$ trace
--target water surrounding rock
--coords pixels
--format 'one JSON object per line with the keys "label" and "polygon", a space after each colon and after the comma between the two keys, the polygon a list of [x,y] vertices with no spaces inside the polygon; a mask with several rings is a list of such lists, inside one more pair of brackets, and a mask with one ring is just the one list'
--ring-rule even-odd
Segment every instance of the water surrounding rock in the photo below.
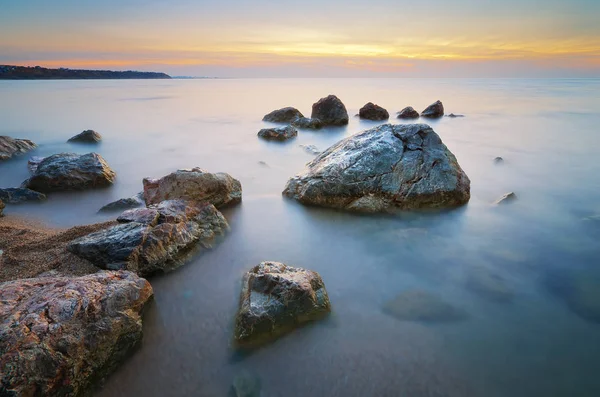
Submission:
{"label": "water surrounding rock", "polygon": [[413,107],[409,106],[403,109],[399,112],[397,114],[397,118],[402,119],[414,119],[419,118],[419,114]]}
{"label": "water surrounding rock", "polygon": [[315,118],[311,118],[301,117],[292,121],[291,125],[294,127],[302,129],[318,129],[322,128],[322,124],[320,120]]}
{"label": "water surrounding rock", "polygon": [[86,130],[69,139],[68,142],[87,143],[97,143],[101,141],[102,140],[102,136],[100,134],[93,130]]}
{"label": "water surrounding rock", "polygon": [[263,117],[263,121],[269,122],[286,123],[290,123],[296,119],[304,117],[300,111],[295,108],[291,107],[285,107],[280,109],[275,110],[268,114]]}
{"label": "water surrounding rock", "polygon": [[387,110],[382,107],[372,103],[373,102],[369,102],[362,107],[359,111],[359,117],[362,119],[366,119],[376,121],[385,120],[389,119],[389,114]]}
{"label": "water surrounding rock", "polygon": [[442,142],[438,135],[426,124],[397,125],[385,124],[351,136],[335,144],[309,163],[303,171],[288,181],[283,194],[304,204],[322,206],[362,212],[389,212],[395,209],[410,209],[451,207],[468,203],[470,196],[470,180],[460,167],[455,157]]}
{"label": "water surrounding rock", "polygon": [[322,152],[314,145],[307,145],[301,144],[300,147],[302,147],[306,153],[312,154],[314,155],[319,154]]}
{"label": "water surrounding rock", "polygon": [[438,118],[443,116],[444,114],[444,108],[442,102],[438,100],[434,103],[430,105],[421,113],[421,117],[430,118]]}
{"label": "water surrounding rock", "polygon": [[502,204],[506,204],[511,202],[517,199],[517,197],[515,193],[514,192],[505,193],[505,194],[497,200],[495,202],[496,205]]}
{"label": "water surrounding rock", "polygon": [[211,248],[216,238],[226,232],[229,228],[224,216],[210,203],[192,203],[181,200],[167,200],[157,205],[125,211],[118,219],[121,224],[93,233],[75,240],[68,245],[67,249],[78,256],[88,260],[100,268],[112,270],[124,269],[132,271],[142,276],[150,275],[157,272],[169,270],[181,264],[179,261],[186,250],[198,245],[206,249]]}
{"label": "water surrounding rock", "polygon": [[144,206],[145,204],[143,197],[143,192],[141,192],[136,195],[128,198],[123,198],[110,203],[100,208],[99,212],[103,212],[122,211],[128,209],[136,208]]}
{"label": "water surrounding rock", "polygon": [[592,323],[600,324],[600,274],[587,271],[575,270],[563,270],[554,274],[550,273],[547,277],[546,284],[550,291],[563,301],[571,311],[583,319]]}
{"label": "water surrounding rock", "polygon": [[491,301],[502,303],[511,302],[514,298],[515,292],[509,285],[506,279],[498,273],[483,266],[477,266],[479,267],[470,268],[466,282],[466,285],[469,290]]}
{"label": "water surrounding rock", "polygon": [[206,201],[218,208],[227,205],[236,204],[242,201],[242,187],[240,182],[229,175],[225,173],[210,173],[200,168],[194,168],[190,170],[179,170],[159,179],[154,179],[146,178],[143,180],[144,192],[144,198],[147,205],[153,204],[157,204],[165,200],[177,199],[181,199],[201,202]]}
{"label": "water surrounding rock", "polygon": [[5,206],[4,202],[0,199],[0,217],[4,216],[3,215],[3,213]]}
{"label": "water surrounding rock", "polygon": [[95,153],[89,153],[84,155],[80,155],[72,153],[62,153],[47,157],[40,163],[32,176],[27,180],[23,182],[22,186],[41,192],[46,193],[56,191],[78,190],[109,186],[114,182],[116,175],[115,173],[101,156]]}
{"label": "water surrounding rock", "polygon": [[34,174],[37,169],[37,168],[39,165],[44,159],[44,157],[34,156],[32,156],[28,161],[28,168],[30,172],[30,173]]}
{"label": "water surrounding rock", "polygon": [[347,125],[349,120],[348,114],[346,108],[340,99],[334,95],[330,95],[322,99],[312,105],[312,109],[311,118],[316,118],[320,120],[323,126],[338,126]]}
{"label": "water surrounding rock", "polygon": [[496,157],[494,160],[494,162],[498,164],[499,163],[505,162],[503,161],[505,160],[501,157]]}
{"label": "water surrounding rock", "polygon": [[296,129],[289,125],[288,126],[282,127],[270,128],[262,129],[258,132],[258,136],[264,139],[271,140],[277,140],[282,141],[290,139],[296,137],[298,133]]}
{"label": "water surrounding rock", "polygon": [[93,383],[110,374],[139,344],[142,338],[142,310],[153,294],[150,283],[130,272],[100,272],[86,276],[71,278],[51,276],[31,279],[23,279],[0,284],[0,395],[5,396],[75,396],[88,394]]}
{"label": "water surrounding rock", "polygon": [[46,199],[46,195],[30,189],[24,188],[7,188],[3,189],[0,189],[0,199],[4,201],[5,203],[14,204],[30,201],[40,201]]}
{"label": "water surrounding rock", "polygon": [[404,292],[385,304],[383,311],[388,314],[400,320],[436,323],[457,322],[467,319],[467,313],[461,309],[457,308],[450,304],[443,301],[440,297],[424,291],[416,290],[410,290]]}
{"label": "water surrounding rock", "polygon": [[330,302],[323,282],[318,272],[293,267],[277,262],[262,262],[246,273],[243,279],[238,313],[236,319],[234,339],[239,347],[252,347],[267,342],[288,332],[304,323],[321,318],[331,311]]}
{"label": "water surrounding rock", "polygon": [[465,117],[465,116],[461,114],[457,114],[451,113],[450,114],[446,116],[452,118],[458,118]]}
{"label": "water surrounding rock", "polygon": [[253,374],[248,371],[243,371],[234,378],[232,386],[230,395],[233,397],[262,397],[261,388],[261,381],[258,376]]}
{"label": "water surrounding rock", "polygon": [[6,136],[0,136],[0,161],[10,159],[11,157],[25,153],[37,147],[37,145],[31,141],[26,139],[16,139]]}

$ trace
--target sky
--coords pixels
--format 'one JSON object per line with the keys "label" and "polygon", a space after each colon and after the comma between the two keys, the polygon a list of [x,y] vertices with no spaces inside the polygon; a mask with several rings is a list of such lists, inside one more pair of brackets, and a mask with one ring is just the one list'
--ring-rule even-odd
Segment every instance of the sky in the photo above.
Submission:
{"label": "sky", "polygon": [[171,0],[0,0],[0,64],[98,69],[162,71],[175,76],[248,77],[600,77],[600,0],[328,0],[279,1],[275,0]]}

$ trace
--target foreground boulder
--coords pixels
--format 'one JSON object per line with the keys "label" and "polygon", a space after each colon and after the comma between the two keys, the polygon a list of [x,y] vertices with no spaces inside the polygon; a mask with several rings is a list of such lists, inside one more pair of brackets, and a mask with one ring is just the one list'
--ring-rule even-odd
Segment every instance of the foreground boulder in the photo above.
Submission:
{"label": "foreground boulder", "polygon": [[38,201],[45,200],[46,196],[43,194],[33,190],[25,188],[7,188],[3,189],[0,189],[0,199],[4,201],[5,203],[14,204],[20,203],[28,201]]}
{"label": "foreground boulder", "polygon": [[126,211],[117,219],[121,224],[88,235],[75,240],[68,245],[67,249],[78,256],[88,260],[102,269],[117,270],[130,270],[142,276],[150,275],[157,272],[169,270],[179,265],[179,260],[187,250],[198,245],[203,248],[211,248],[216,238],[226,232],[229,228],[224,216],[210,203],[190,203],[183,200],[168,200],[156,205]]}
{"label": "foreground boulder", "polygon": [[359,117],[362,119],[366,119],[376,121],[385,120],[389,119],[389,114],[387,110],[371,102],[369,102],[362,107],[359,111]]}
{"label": "foreground boulder", "polygon": [[27,152],[37,147],[37,145],[31,141],[26,139],[16,139],[6,136],[0,136],[0,160],[6,160],[16,155],[19,155]]}
{"label": "foreground boulder", "polygon": [[145,204],[143,197],[143,192],[141,192],[136,195],[128,198],[123,198],[110,203],[100,208],[99,212],[103,212],[122,211],[128,209],[136,208],[144,206]]}
{"label": "foreground boulder", "polygon": [[311,118],[316,118],[320,120],[323,126],[338,126],[347,125],[349,120],[348,114],[346,108],[340,99],[334,95],[330,95],[322,99],[312,105],[312,109]]}
{"label": "foreground boulder", "polygon": [[262,344],[286,333],[306,322],[321,318],[331,311],[330,302],[323,282],[319,274],[313,271],[293,267],[277,262],[262,262],[245,274],[242,283],[242,289],[240,297],[240,305],[236,318],[234,341],[241,347],[250,347]]}
{"label": "foreground boulder", "polygon": [[291,122],[291,126],[302,129],[318,129],[322,128],[322,124],[320,120],[315,118],[312,118],[300,117]]}
{"label": "foreground boulder", "polygon": [[288,181],[283,194],[304,204],[364,212],[387,212],[397,209],[409,210],[413,209],[453,207],[468,203],[470,196],[470,180],[460,167],[455,157],[442,142],[440,138],[427,124],[396,125],[386,124],[362,132],[347,138],[334,145],[308,163],[303,171]]}
{"label": "foreground boulder", "polygon": [[143,182],[144,192],[144,198],[147,205],[153,204],[157,204],[165,200],[177,199],[181,199],[200,202],[205,201],[210,203],[217,207],[234,204],[241,202],[242,196],[242,190],[241,183],[236,179],[225,173],[210,173],[200,168],[194,168],[190,170],[179,170],[159,179],[144,178]]}
{"label": "foreground boulder", "polygon": [[399,112],[397,114],[397,118],[402,119],[414,119],[419,118],[419,114],[413,107],[409,106],[403,109]]}
{"label": "foreground boulder", "polygon": [[298,133],[296,129],[290,125],[283,127],[271,128],[261,129],[257,135],[262,138],[268,140],[276,140],[281,141],[288,140],[297,136]]}
{"label": "foreground boulder", "polygon": [[139,344],[142,338],[142,310],[153,294],[150,283],[130,272],[101,272],[85,276],[73,278],[59,277],[45,277],[12,281],[0,285],[0,396],[76,396],[85,394],[93,383],[111,373]]}
{"label": "foreground boulder", "polygon": [[430,118],[438,118],[443,116],[444,114],[444,108],[442,102],[438,100],[434,103],[430,105],[421,113],[421,117]]}
{"label": "foreground boulder", "polygon": [[23,182],[23,187],[45,193],[57,191],[79,190],[92,188],[105,187],[110,185],[115,181],[116,174],[101,156],[95,153],[89,153],[84,155],[80,155],[72,153],[60,153],[45,158],[40,162],[31,178]]}
{"label": "foreground boulder", "polygon": [[287,107],[275,110],[268,114],[263,117],[263,121],[269,122],[284,123],[289,123],[295,120],[295,119],[304,117],[300,111],[295,108],[291,107]]}
{"label": "foreground boulder", "polygon": [[93,130],[86,130],[69,139],[68,142],[85,143],[97,143],[101,141],[102,140],[102,136],[100,134]]}

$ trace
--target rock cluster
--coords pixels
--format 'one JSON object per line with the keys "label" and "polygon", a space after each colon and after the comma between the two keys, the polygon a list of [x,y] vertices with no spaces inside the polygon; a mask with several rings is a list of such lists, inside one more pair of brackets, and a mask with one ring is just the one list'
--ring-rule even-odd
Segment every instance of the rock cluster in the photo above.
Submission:
{"label": "rock cluster", "polygon": [[11,204],[15,204],[28,201],[38,201],[45,200],[46,196],[42,193],[25,188],[7,188],[3,189],[0,189],[0,199],[7,203]]}

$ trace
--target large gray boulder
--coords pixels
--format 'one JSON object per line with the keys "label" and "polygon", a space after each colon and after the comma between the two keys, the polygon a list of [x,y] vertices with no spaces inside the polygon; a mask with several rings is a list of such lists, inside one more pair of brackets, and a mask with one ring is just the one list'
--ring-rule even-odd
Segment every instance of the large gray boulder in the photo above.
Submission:
{"label": "large gray boulder", "polygon": [[10,159],[11,157],[25,153],[37,147],[37,145],[31,141],[26,139],[16,139],[6,136],[0,136],[0,161]]}
{"label": "large gray boulder", "polygon": [[101,141],[102,140],[102,136],[97,132],[93,130],[86,130],[69,139],[68,142],[79,143],[97,143]]}
{"label": "large gray boulder", "polygon": [[295,108],[291,107],[287,107],[275,110],[268,114],[263,117],[263,121],[281,123],[289,123],[298,118],[304,117],[300,111]]}
{"label": "large gray boulder", "polygon": [[147,281],[130,272],[101,272],[76,278],[54,276],[17,280],[0,284],[0,375],[0,396],[80,396],[90,394],[92,384],[110,374],[140,344],[142,337],[142,310],[153,294],[152,288]]}
{"label": "large gray boulder", "polygon": [[430,105],[421,113],[421,117],[430,118],[439,118],[443,116],[444,114],[444,108],[442,102],[438,100],[434,103]]}
{"label": "large gray boulder", "polygon": [[5,203],[14,204],[30,201],[38,201],[45,200],[46,196],[42,193],[25,188],[5,188],[0,190],[0,199],[4,201]]}
{"label": "large gray boulder", "polygon": [[288,181],[283,194],[304,204],[364,212],[389,212],[395,209],[410,210],[415,209],[453,207],[468,203],[470,196],[470,180],[459,165],[455,157],[442,142],[440,138],[428,125],[422,124],[396,125],[384,124],[349,137],[337,143],[308,163],[303,171]]}
{"label": "large gray boulder", "polygon": [[359,111],[359,118],[364,119],[376,121],[385,120],[389,119],[389,114],[387,110],[380,106],[369,102],[362,107]]}
{"label": "large gray boulder", "polygon": [[241,347],[254,347],[278,337],[290,331],[304,323],[324,317],[331,311],[331,305],[323,282],[318,272],[293,267],[277,262],[262,262],[244,275],[238,313],[236,317],[235,332],[234,336],[236,344]]}
{"label": "large gray boulder", "polygon": [[349,120],[348,114],[345,106],[339,98],[334,95],[330,95],[322,99],[312,105],[312,109],[311,118],[316,118],[320,120],[323,126],[329,126],[327,125],[338,126],[347,125]]}
{"label": "large gray boulder", "polygon": [[143,180],[144,194],[144,198],[147,205],[153,204],[157,204],[165,200],[177,199],[181,199],[200,202],[206,201],[218,208],[227,205],[240,203],[242,196],[242,187],[240,182],[229,175],[225,173],[210,173],[200,168],[194,168],[190,170],[186,169],[176,171],[160,179],[154,179],[146,178]]}
{"label": "large gray boulder", "polygon": [[92,188],[105,187],[110,185],[115,181],[116,174],[99,154],[93,153],[82,155],[71,153],[60,153],[45,158],[40,162],[32,176],[27,180],[23,182],[22,186],[34,190],[45,193],[57,191],[79,190]]}
{"label": "large gray boulder", "polygon": [[267,140],[271,140],[284,141],[295,137],[299,134],[296,129],[290,125],[287,126],[272,128],[261,129],[257,135],[262,138]]}
{"label": "large gray boulder", "polygon": [[156,205],[126,211],[117,219],[121,224],[88,235],[75,240],[68,245],[67,249],[78,256],[88,260],[100,268],[112,270],[120,269],[133,271],[142,276],[150,275],[157,272],[169,270],[181,264],[179,261],[186,250],[196,246],[207,249],[211,248],[217,237],[224,234],[229,228],[224,216],[210,203],[192,203],[181,200],[168,200]]}

